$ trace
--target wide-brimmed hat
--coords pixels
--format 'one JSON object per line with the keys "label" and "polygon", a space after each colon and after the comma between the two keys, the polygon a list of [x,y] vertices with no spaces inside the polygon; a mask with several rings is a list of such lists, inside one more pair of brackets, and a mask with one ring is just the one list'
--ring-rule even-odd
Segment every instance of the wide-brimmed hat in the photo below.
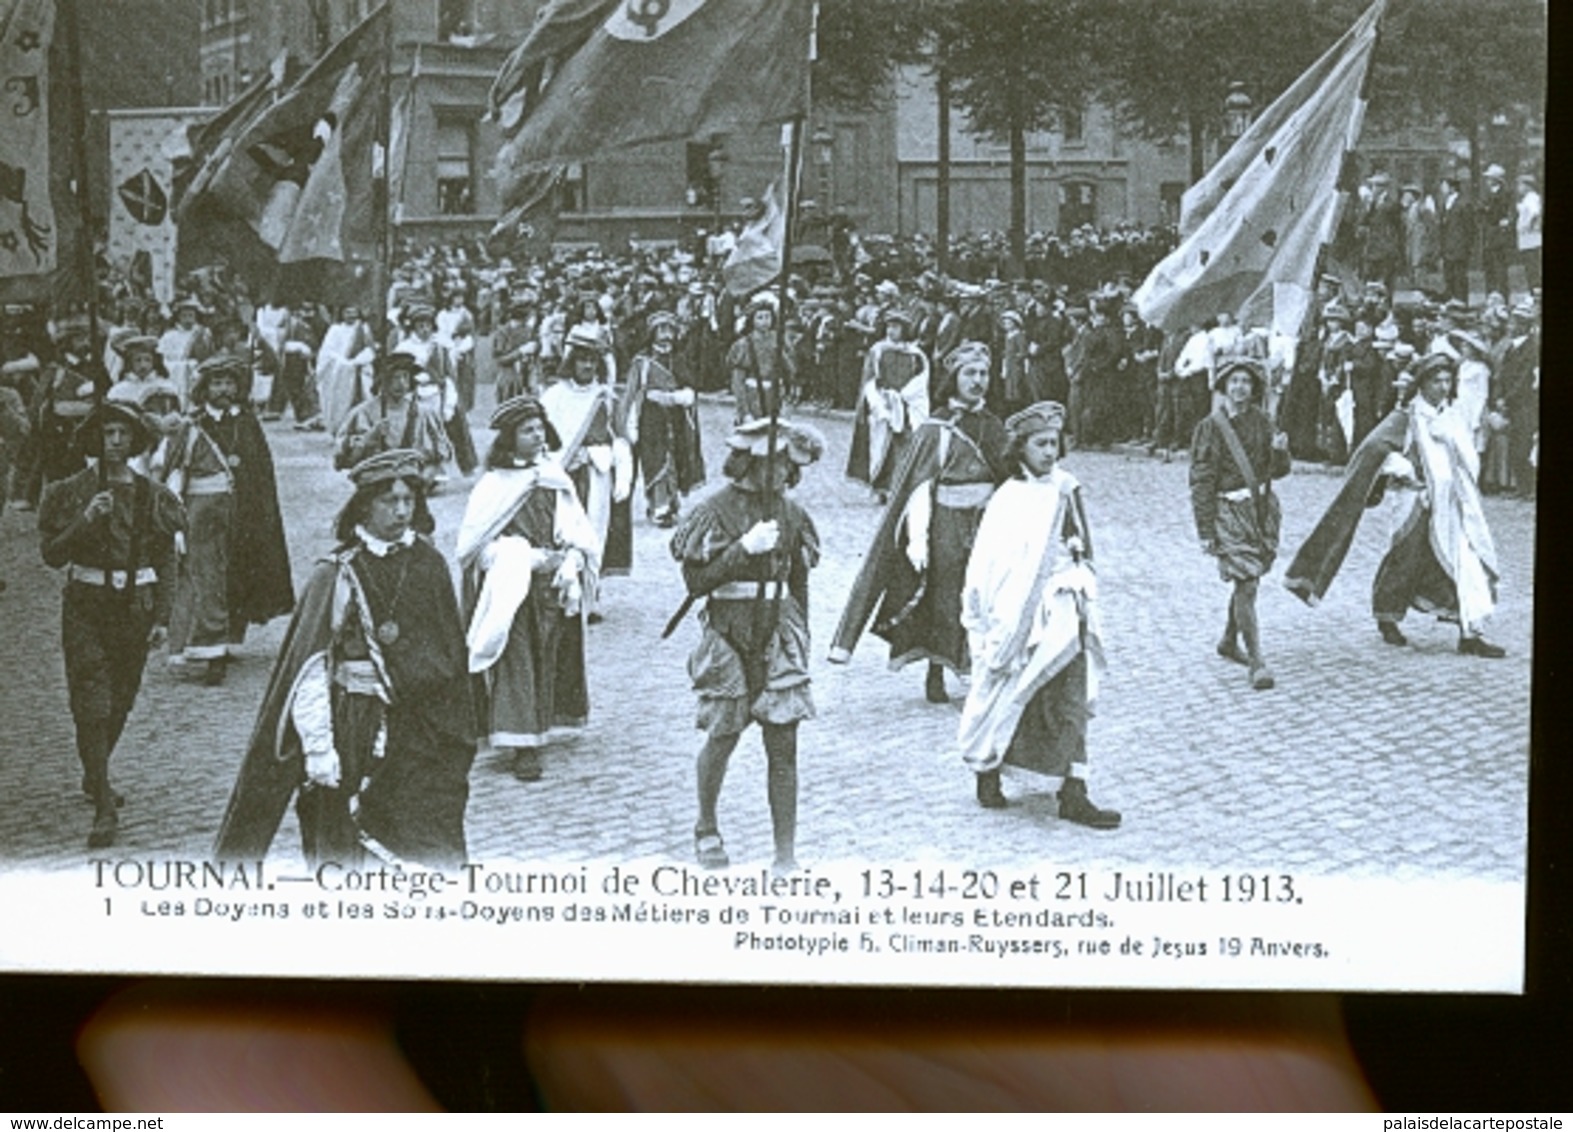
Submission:
{"label": "wide-brimmed hat", "polygon": [[1505,181],[1506,177],[1505,169],[1501,165],[1496,163],[1491,163],[1485,170],[1482,175],[1484,179],[1492,179]]}
{"label": "wide-brimmed hat", "polygon": [[347,474],[358,490],[403,479],[423,482],[424,454],[418,449],[410,448],[389,449],[368,457],[353,466]]}
{"label": "wide-brimmed hat", "polygon": [[1447,336],[1455,342],[1465,344],[1483,356],[1489,354],[1490,348],[1473,330],[1459,328],[1447,331]]}
{"label": "wide-brimmed hat", "polygon": [[176,299],[171,308],[172,313],[177,313],[183,310],[191,310],[199,314],[207,313],[206,307],[200,300],[193,296],[187,295]]}
{"label": "wide-brimmed hat", "polygon": [[427,319],[435,321],[435,310],[432,305],[424,301],[415,301],[406,304],[402,311],[402,322],[407,326],[421,319]]}
{"label": "wide-brimmed hat", "polygon": [[1023,438],[1049,428],[1063,428],[1066,412],[1064,405],[1056,401],[1046,400],[1032,404],[1008,417],[1005,423],[1006,432],[1013,438]]}
{"label": "wide-brimmed hat", "polygon": [[145,353],[157,355],[158,351],[158,340],[152,336],[133,333],[112,340],[112,347],[119,356],[127,360],[135,353]]}
{"label": "wide-brimmed hat", "polygon": [[1447,353],[1433,352],[1420,359],[1410,371],[1417,386],[1439,373],[1444,373],[1451,379],[1456,372],[1457,359]]}
{"label": "wide-brimmed hat", "polygon": [[566,351],[583,350],[598,355],[607,349],[605,340],[595,332],[580,325],[571,328],[565,337],[564,346]]}
{"label": "wide-brimmed hat", "polygon": [[[800,466],[810,465],[820,459],[826,449],[826,439],[814,426],[777,419],[776,425],[776,447],[778,452],[785,452],[794,463]],[[727,440],[728,447],[735,451],[746,451],[755,456],[764,457],[768,454],[770,422],[768,418],[754,418],[736,426]]]}
{"label": "wide-brimmed hat", "polygon": [[1001,322],[1011,321],[1015,323],[1018,328],[1022,326],[1023,322],[1021,314],[1017,311],[1013,309],[1007,309],[1002,311],[998,317]]}
{"label": "wide-brimmed hat", "polygon": [[234,377],[237,384],[237,398],[244,398],[251,379],[251,367],[246,360],[233,354],[219,353],[204,359],[199,365],[190,387],[189,395],[192,402],[205,402],[208,385],[214,377],[222,374]]}
{"label": "wide-brimmed hat", "polygon": [[914,322],[912,314],[904,308],[894,306],[884,310],[880,317],[880,324],[885,325],[892,323],[899,323],[908,330],[912,329]]}
{"label": "wide-brimmed hat", "polygon": [[678,321],[674,313],[663,309],[651,312],[646,319],[646,325],[652,336],[658,327],[669,327],[675,332],[678,328]]}
{"label": "wide-brimmed hat", "polygon": [[145,380],[130,380],[118,382],[105,395],[106,399],[136,406],[141,409],[145,409],[150,401],[157,397],[172,398],[178,405],[180,398],[179,390],[171,380],[156,377]]}
{"label": "wide-brimmed hat", "polygon": [[749,298],[747,308],[750,313],[759,309],[768,309],[774,313],[779,310],[779,300],[774,292],[767,290],[762,290],[757,292]]}
{"label": "wide-brimmed hat", "polygon": [[988,366],[992,360],[989,346],[981,341],[970,340],[961,342],[942,359],[942,367],[947,375],[954,376],[968,365],[979,363]]}
{"label": "wide-brimmed hat", "polygon": [[1323,308],[1321,317],[1324,322],[1336,320],[1347,323],[1351,321],[1351,315],[1348,309],[1341,303],[1334,301],[1327,304]]}
{"label": "wide-brimmed hat", "polygon": [[87,315],[73,315],[50,322],[48,327],[50,336],[53,341],[58,343],[67,337],[74,334],[88,334],[91,330],[91,323]]}
{"label": "wide-brimmed hat", "polygon": [[407,350],[395,349],[377,357],[373,364],[372,384],[374,391],[379,391],[388,377],[394,374],[402,373],[412,377],[422,369],[419,359]]}
{"label": "wide-brimmed hat", "polygon": [[540,420],[544,423],[547,447],[551,450],[561,449],[561,440],[539,400],[531,394],[521,394],[504,401],[495,408],[489,421],[489,427],[499,432],[516,427],[520,424],[530,420]]}
{"label": "wide-brimmed hat", "polygon": [[1259,394],[1265,386],[1267,377],[1265,367],[1261,359],[1245,356],[1227,356],[1217,360],[1214,390],[1222,391],[1231,377],[1238,372],[1245,372],[1253,379],[1253,393]]}
{"label": "wide-brimmed hat", "polygon": [[140,454],[150,448],[153,442],[153,432],[137,407],[124,402],[105,399],[96,404],[76,426],[75,435],[78,445],[85,451],[96,454],[101,451],[102,428],[112,421],[128,425],[133,432],[131,455]]}

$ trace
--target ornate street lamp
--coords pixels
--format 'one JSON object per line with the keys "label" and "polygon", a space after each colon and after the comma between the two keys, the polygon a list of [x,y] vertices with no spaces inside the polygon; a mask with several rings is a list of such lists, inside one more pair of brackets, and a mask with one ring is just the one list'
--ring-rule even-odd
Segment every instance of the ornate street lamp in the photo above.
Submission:
{"label": "ornate street lamp", "polygon": [[813,161],[817,172],[819,198],[827,208],[833,208],[834,202],[831,192],[831,180],[834,155],[834,134],[823,125],[815,126],[810,138]]}
{"label": "ornate street lamp", "polygon": [[1244,82],[1236,80],[1230,83],[1229,90],[1224,101],[1224,138],[1231,145],[1241,137],[1250,126],[1254,109],[1254,101],[1248,91]]}

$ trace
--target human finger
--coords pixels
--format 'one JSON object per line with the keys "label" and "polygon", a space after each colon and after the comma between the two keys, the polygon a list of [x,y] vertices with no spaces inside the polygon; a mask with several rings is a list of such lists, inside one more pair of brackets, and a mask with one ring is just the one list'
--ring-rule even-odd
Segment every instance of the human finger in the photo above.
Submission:
{"label": "human finger", "polygon": [[1375,1103],[1344,1036],[1336,1000],[1322,996],[1099,995],[1020,992],[1009,995],[958,995],[855,992],[614,992],[594,990],[549,992],[538,999],[527,1027],[527,1060],[547,1107],[655,1109],[1335,1110],[1370,1109]]}
{"label": "human finger", "polygon": [[397,1048],[390,1017],[372,991],[260,983],[222,984],[152,980],[139,983],[110,999],[87,1023],[77,1039],[77,1054],[106,1110],[191,1111],[434,1111],[438,1106]]}

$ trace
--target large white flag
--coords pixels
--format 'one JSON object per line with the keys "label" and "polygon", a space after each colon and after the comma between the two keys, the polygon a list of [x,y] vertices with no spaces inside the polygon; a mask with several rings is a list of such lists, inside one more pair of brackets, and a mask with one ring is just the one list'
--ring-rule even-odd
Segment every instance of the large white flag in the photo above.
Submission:
{"label": "large white flag", "polygon": [[1296,335],[1313,292],[1316,263],[1321,247],[1332,238],[1342,202],[1337,182],[1347,152],[1358,139],[1364,112],[1362,91],[1386,0],[1376,0],[1347,33],[1278,98],[1184,200],[1181,245],[1156,266],[1132,298],[1145,321],[1176,331],[1228,311],[1243,325],[1266,326],[1289,336]]}

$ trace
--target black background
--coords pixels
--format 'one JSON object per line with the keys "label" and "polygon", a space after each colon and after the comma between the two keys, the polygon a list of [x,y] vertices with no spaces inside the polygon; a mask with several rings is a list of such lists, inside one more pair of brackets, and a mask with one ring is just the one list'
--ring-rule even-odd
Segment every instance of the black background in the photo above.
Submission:
{"label": "black background", "polygon": [[[1573,1109],[1573,859],[1568,846],[1573,817],[1567,736],[1569,637],[1563,603],[1573,592],[1573,524],[1568,507],[1572,470],[1565,423],[1542,446],[1538,524],[1527,985],[1525,996],[1346,995],[1345,1010],[1351,1040],[1382,1105],[1395,1110],[1521,1111]],[[404,1050],[438,1099],[452,1109],[514,1111],[538,1104],[521,1057],[522,1022],[533,988],[511,984],[387,984]],[[89,1113],[99,1105],[73,1054],[76,1032],[100,1002],[129,981],[118,977],[0,976],[0,1110]],[[1044,1016],[1064,1015],[1072,1002],[1078,1021],[1097,1017],[1101,1009],[1125,1015],[1131,1005],[1116,992],[855,991],[738,988],[703,992],[687,1001],[744,1008],[757,999],[764,1010],[839,1005],[878,1013],[885,1002],[918,1007],[929,1017],[976,1016],[996,1005],[1009,1015],[1043,1006]],[[1569,313],[1566,292],[1569,249],[1561,202],[1568,187],[1555,67],[1548,115],[1542,420],[1569,422],[1570,414]],[[0,908],[0,936],[28,930],[25,914]],[[1490,712],[1494,704],[1437,703],[1436,711]],[[1472,908],[1458,907],[1459,924],[1471,922]],[[1414,946],[1447,948],[1445,937]],[[1459,808],[1455,820],[1468,825],[1471,814]],[[1364,785],[1352,776],[1345,788],[1360,791]]]}

